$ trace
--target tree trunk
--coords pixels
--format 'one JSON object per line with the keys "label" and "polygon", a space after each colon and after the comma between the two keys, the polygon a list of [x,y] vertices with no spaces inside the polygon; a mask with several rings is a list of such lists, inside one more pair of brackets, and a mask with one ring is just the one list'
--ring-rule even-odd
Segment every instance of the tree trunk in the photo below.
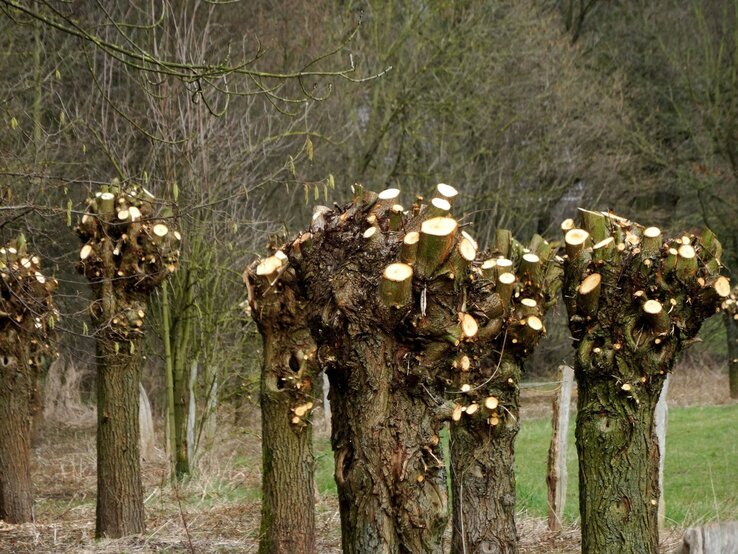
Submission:
{"label": "tree trunk", "polygon": [[0,489],[0,519],[10,523],[25,523],[33,520],[33,500],[30,468],[31,464],[30,450],[31,430],[31,420],[30,405],[33,383],[31,368],[24,362],[27,357],[27,349],[18,349],[16,345],[9,344],[2,347],[13,349],[14,354],[4,353],[0,358],[0,423]]}
{"label": "tree trunk", "polygon": [[685,235],[666,240],[657,227],[646,228],[614,215],[581,210],[585,229],[569,229],[565,238],[567,257],[565,268],[564,298],[577,351],[575,369],[578,386],[578,406],[576,436],[580,463],[580,505],[583,552],[602,554],[617,553],[654,554],[658,553],[659,450],[654,421],[654,412],[666,378],[680,353],[690,345],[704,320],[714,314],[731,291],[727,279],[719,275],[719,242],[708,229],[701,236]]}
{"label": "tree trunk", "polygon": [[515,523],[515,494],[514,443],[519,427],[518,411],[519,401],[519,388],[515,385],[505,385],[510,378],[516,383],[520,381],[521,372],[519,364],[506,360],[500,367],[496,398],[506,407],[504,416],[494,426],[481,418],[467,418],[451,424],[450,447],[453,500],[453,554],[510,554],[518,552],[518,540]]}
{"label": "tree trunk", "polygon": [[446,476],[440,444],[436,403],[429,393],[400,385],[405,376],[401,367],[394,362],[402,349],[389,337],[377,329],[376,333],[350,337],[351,356],[340,358],[348,361],[346,365],[330,372],[330,398],[333,421],[332,441],[335,459],[335,472],[341,515],[343,553],[347,554],[380,553],[440,553],[444,551],[442,539],[448,519]]}
{"label": "tree trunk", "polygon": [[260,387],[260,399],[262,414],[262,460],[263,464],[260,554],[311,554],[315,552],[315,526],[314,505],[315,501],[312,411],[314,404],[314,383],[318,380],[315,343],[307,326],[305,308],[298,291],[290,282],[281,281],[284,258],[270,257],[248,269],[243,277],[248,290],[251,314],[259,329],[263,342],[263,362]]}
{"label": "tree trunk", "polygon": [[98,420],[97,443],[97,483],[96,538],[116,538],[143,533],[145,529],[143,494],[140,472],[140,454],[139,407],[141,360],[141,337],[132,338],[122,343],[119,338],[102,330],[97,339],[98,372],[97,377],[97,404]]}
{"label": "tree trunk", "polygon": [[315,501],[314,474],[315,465],[312,440],[312,424],[309,419],[302,420],[297,424],[292,423],[295,404],[293,398],[280,381],[285,369],[283,362],[287,362],[287,372],[291,357],[290,350],[305,341],[309,344],[311,339],[297,333],[288,342],[280,340],[272,334],[264,335],[264,367],[262,372],[260,402],[262,413],[262,458],[263,464],[261,538],[259,550],[260,554],[305,554],[315,552],[315,526],[314,505]]}
{"label": "tree trunk", "polygon": [[724,316],[724,323],[726,328],[729,380],[730,397],[734,399],[738,398],[738,322],[735,318],[738,314],[738,312],[734,313],[726,313]]}
{"label": "tree trunk", "polygon": [[25,238],[22,234],[2,248],[0,291],[0,518],[10,523],[30,522],[33,518],[33,507],[30,448],[34,411],[40,409],[39,376],[45,372],[52,357],[52,331],[57,313],[53,306],[50,295],[56,286],[56,280],[44,277],[40,272],[40,262],[37,256],[31,256],[27,251]]}
{"label": "tree trunk", "polygon": [[95,298],[89,309],[96,329],[98,426],[97,435],[97,492],[96,537],[116,538],[145,532],[145,523],[140,465],[139,401],[144,319],[146,315],[146,301],[151,291],[162,283],[177,268],[181,235],[153,216],[152,195],[132,185],[126,188],[115,185],[102,189],[94,198],[88,198],[88,212],[82,218],[76,230],[83,243],[77,268],[90,282]]}
{"label": "tree trunk", "polygon": [[658,442],[654,430],[654,413],[663,381],[653,383],[647,392],[638,395],[638,401],[612,385],[611,379],[591,378],[589,370],[577,366],[578,400],[576,439],[579,462],[580,511],[582,522],[582,553],[617,554],[624,552],[635,554],[658,554],[658,546],[659,454]]}

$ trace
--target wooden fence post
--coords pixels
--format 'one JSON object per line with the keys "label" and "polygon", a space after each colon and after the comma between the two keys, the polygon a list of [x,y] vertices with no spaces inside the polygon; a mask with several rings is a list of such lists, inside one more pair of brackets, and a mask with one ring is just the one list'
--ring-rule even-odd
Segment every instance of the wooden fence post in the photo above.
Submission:
{"label": "wooden fence post", "polygon": [[553,400],[552,437],[548,457],[548,471],[547,475],[549,511],[548,520],[548,526],[551,531],[561,531],[566,498],[567,478],[566,456],[567,452],[567,441],[570,413],[570,407],[574,376],[573,368],[563,365],[559,369],[561,385]]}
{"label": "wooden fence post", "polygon": [[665,448],[668,412],[667,397],[670,379],[670,375],[667,375],[654,414],[654,427],[657,438],[659,451],[659,493],[658,520],[659,532],[664,528],[665,520],[664,477]]}

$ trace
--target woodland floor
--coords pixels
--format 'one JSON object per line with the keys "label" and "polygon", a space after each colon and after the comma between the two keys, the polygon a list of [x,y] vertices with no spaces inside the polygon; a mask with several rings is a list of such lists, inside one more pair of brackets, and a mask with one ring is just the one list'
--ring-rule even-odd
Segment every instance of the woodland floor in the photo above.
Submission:
{"label": "woodland floor", "polygon": [[[146,535],[120,540],[94,541],[95,501],[95,450],[93,421],[88,419],[86,424],[46,426],[35,450],[33,474],[36,493],[36,523],[17,526],[0,522],[0,552],[78,553],[159,552],[256,552],[258,543],[260,460],[258,428],[256,423],[247,428],[220,423],[221,433],[197,476],[175,488],[166,481],[167,467],[164,452],[143,464],[147,521]],[[544,519],[522,511],[518,518],[523,553],[574,553],[579,551],[579,530],[574,522],[560,534],[549,533]],[[671,388],[670,406],[727,404],[727,376],[677,372]],[[340,553],[339,518],[335,496],[326,483],[330,473],[330,452],[317,454],[324,473],[318,476],[318,489],[323,491],[316,500],[318,519],[318,553]],[[535,389],[527,389],[523,395],[522,419],[540,420],[550,414],[550,386],[548,393]],[[683,529],[670,526],[662,538],[663,552],[672,552],[679,542]],[[725,385],[714,385],[715,381],[725,381]],[[318,440],[328,443],[324,436]],[[576,472],[569,480],[576,480]]]}

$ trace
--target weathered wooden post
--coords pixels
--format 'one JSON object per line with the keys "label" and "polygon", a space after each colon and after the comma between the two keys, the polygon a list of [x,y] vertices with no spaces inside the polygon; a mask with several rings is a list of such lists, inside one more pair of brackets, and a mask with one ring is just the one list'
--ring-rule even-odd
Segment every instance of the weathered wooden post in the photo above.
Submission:
{"label": "weathered wooden post", "polygon": [[561,532],[566,500],[568,473],[566,464],[571,397],[574,380],[574,371],[570,366],[563,365],[559,367],[560,385],[553,401],[552,430],[552,436],[548,456],[548,469],[547,476],[549,509],[548,516],[548,528],[552,531]]}

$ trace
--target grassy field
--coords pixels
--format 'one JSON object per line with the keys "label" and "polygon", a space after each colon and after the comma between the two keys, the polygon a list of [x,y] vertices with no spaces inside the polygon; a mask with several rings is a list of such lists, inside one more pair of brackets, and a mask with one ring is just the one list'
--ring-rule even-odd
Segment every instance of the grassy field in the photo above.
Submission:
{"label": "grassy field", "polygon": [[[738,519],[738,404],[724,406],[672,408],[669,413],[664,484],[665,492],[667,524],[683,527],[711,520]],[[516,449],[518,506],[532,515],[545,516],[547,512],[547,494],[545,481],[546,463],[551,430],[550,421],[546,420],[522,421]],[[573,424],[570,428],[570,440],[567,455],[569,482],[565,515],[570,522],[578,518],[577,464]]]}

